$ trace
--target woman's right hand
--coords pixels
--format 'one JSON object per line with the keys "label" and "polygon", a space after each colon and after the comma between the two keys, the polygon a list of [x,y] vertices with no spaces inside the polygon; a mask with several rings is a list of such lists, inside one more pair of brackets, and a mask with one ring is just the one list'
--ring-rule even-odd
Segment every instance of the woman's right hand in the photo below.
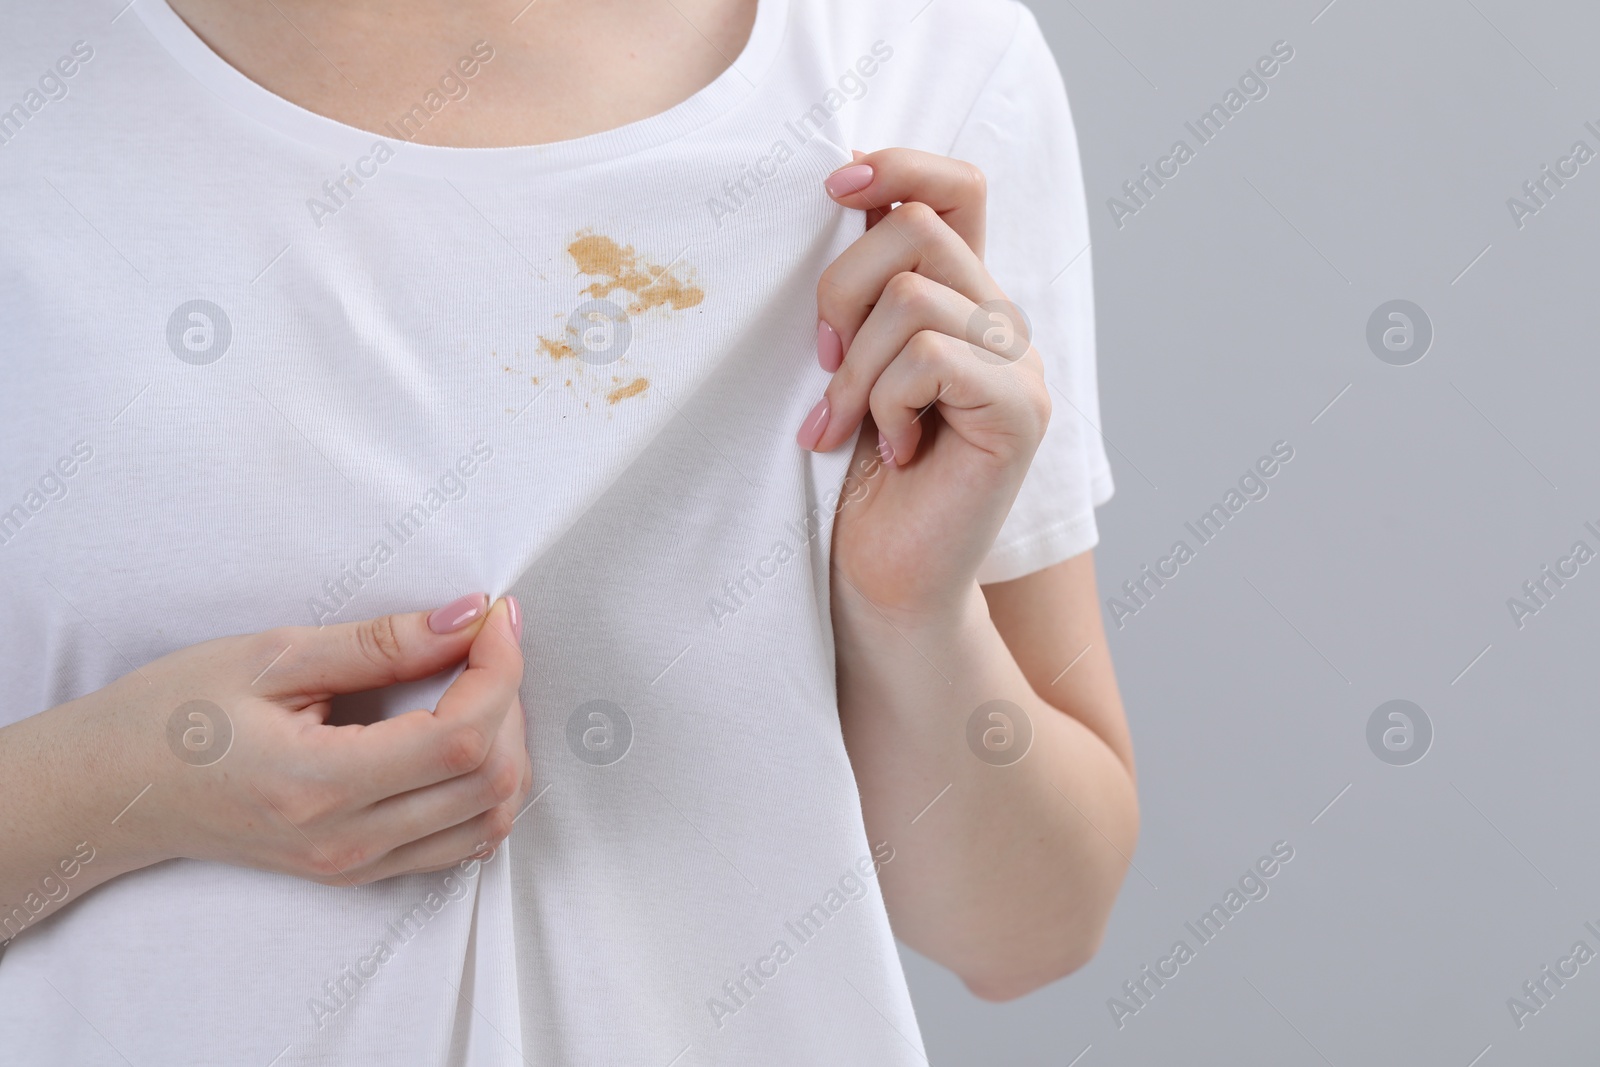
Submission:
{"label": "woman's right hand", "polygon": [[[171,858],[196,858],[284,873],[331,885],[359,885],[398,874],[444,869],[503,841],[532,785],[518,690],[523,670],[519,611],[509,598],[491,606],[481,593],[440,609],[320,627],[289,627],[209,641],[164,656],[98,691],[0,730],[0,911],[22,902],[84,840],[94,848],[95,861],[82,864],[69,886],[71,896],[119,874]],[[429,677],[464,660],[467,666],[431,711],[415,710],[368,725],[327,725],[333,697]],[[188,752],[168,737],[207,742],[231,726],[231,742],[220,759]],[[225,710],[227,723],[207,721],[215,716],[196,700]]]}

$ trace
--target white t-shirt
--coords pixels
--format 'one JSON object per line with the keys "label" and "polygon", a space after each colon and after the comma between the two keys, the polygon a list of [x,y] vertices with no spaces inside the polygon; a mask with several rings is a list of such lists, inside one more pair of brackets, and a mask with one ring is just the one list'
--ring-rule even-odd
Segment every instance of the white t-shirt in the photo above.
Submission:
{"label": "white t-shirt", "polygon": [[[821,270],[862,232],[862,216],[829,202],[820,181],[855,149],[905,145],[973,160],[990,176],[990,268],[1031,319],[1057,403],[1048,434],[981,578],[1012,579],[1090,549],[1111,482],[1098,432],[1087,220],[1075,140],[1061,80],[1032,16],[1008,0],[762,0],[750,42],[729,71],[677,108],[617,130],[549,146],[456,150],[407,142],[495,72],[495,34],[459,43],[459,61],[377,136],[307,113],[255,85],[215,56],[161,1],[28,0],[9,9],[0,48],[0,345],[0,627],[1,723],[95,690],[161,654],[221,635],[433,607],[467,591],[516,592],[525,609],[526,705],[538,798],[492,861],[350,889],[204,862],[172,861],[116,879],[34,922],[23,901],[0,901],[21,930],[0,961],[0,1061],[9,1065],[192,1064],[915,1064],[921,1044],[876,877],[896,840],[868,841],[838,724],[828,594],[829,531],[850,448],[815,457],[793,435],[827,382],[814,357],[815,285]],[[40,883],[42,895],[76,895],[70,877],[118,832],[111,809]]]}

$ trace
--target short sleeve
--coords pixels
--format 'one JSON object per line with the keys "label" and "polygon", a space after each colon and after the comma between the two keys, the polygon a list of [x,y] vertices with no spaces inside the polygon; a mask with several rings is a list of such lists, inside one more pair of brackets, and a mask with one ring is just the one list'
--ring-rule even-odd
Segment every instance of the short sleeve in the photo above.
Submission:
{"label": "short sleeve", "polygon": [[949,155],[978,165],[988,178],[987,267],[1011,301],[1023,310],[1031,325],[1034,345],[1043,358],[1053,408],[1049,426],[1018,496],[977,578],[981,583],[1007,582],[1092,549],[1098,539],[1094,509],[1112,496],[1113,484],[1101,433],[1095,361],[1094,305],[1087,206],[1075,130],[1060,72],[1032,14],[1020,5],[1017,31],[955,139]]}

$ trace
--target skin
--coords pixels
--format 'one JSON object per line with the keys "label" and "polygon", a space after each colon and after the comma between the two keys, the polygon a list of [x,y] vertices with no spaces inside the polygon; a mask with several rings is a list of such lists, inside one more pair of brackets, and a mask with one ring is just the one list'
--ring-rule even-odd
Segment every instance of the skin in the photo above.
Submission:
{"label": "skin", "polygon": [[[1030,348],[1003,359],[964,340],[975,305],[1004,296],[983,266],[985,182],[970,164],[897,148],[858,156],[873,178],[833,199],[867,214],[869,229],[820,279],[818,313],[840,339],[818,355],[831,372],[826,425],[801,428],[801,446],[830,451],[860,429],[855,469],[877,457],[880,429],[892,462],[878,464],[865,495],[837,515],[833,549],[833,605],[841,721],[870,837],[896,848],[881,880],[896,935],[992,1000],[1018,996],[1078,968],[1096,951],[1138,833],[1131,746],[1100,616],[1090,553],[1014,581],[980,587],[974,577],[1017,492],[1051,414],[1041,358]],[[0,730],[1,902],[21,901],[92,826],[103,827],[137,795],[72,882],[74,896],[110,878],[174,856],[212,859],[340,885],[449,866],[503,839],[532,784],[518,699],[522,660],[504,601],[453,635],[432,634],[422,612],[317,629],[289,628],[213,641],[172,654],[97,692]],[[755,17],[753,0],[454,0],[174,0],[173,7],[224,58],[266,88],[311,110],[371,131],[412,105],[475,40],[490,40],[497,58],[419,141],[461,147],[543,143],[603,131],[671,108],[713,80],[741,49]],[[433,714],[418,711],[367,727],[325,725],[330,696],[427,676],[465,657],[468,666]],[[198,772],[174,759],[164,739],[170,709],[200,694],[234,709],[236,759]],[[1014,703],[1033,725],[1033,745],[1018,763],[999,768],[975,759],[964,741],[968,716],[994,699]],[[573,41],[605,41],[607,63]]]}
{"label": "skin", "polygon": [[[906,943],[955,971],[977,995],[996,1000],[1016,997],[1082,966],[1097,948],[1138,831],[1131,746],[1101,623],[1090,554],[1014,581],[980,588],[974,578],[1018,490],[1051,414],[1042,361],[1032,346],[986,352],[965,340],[977,304],[1005,298],[982,264],[986,181],[971,164],[902,148],[857,155],[838,203],[868,212],[869,230],[824,272],[817,288],[819,315],[838,334],[844,357],[825,393],[829,416],[818,438],[801,429],[801,442],[822,451],[842,445],[859,426],[855,469],[878,453],[892,455],[862,500],[842,507],[835,524],[832,586],[842,728],[859,784],[868,831],[895,844],[896,863],[881,878],[896,933]],[[1034,728],[1032,747],[1016,765],[997,768],[972,757],[964,742],[967,716],[994,699],[1020,706]],[[826,369],[832,346],[818,344]]]}
{"label": "skin", "polygon": [[554,142],[604,131],[657,114],[685,100],[715,79],[741,50],[754,22],[755,4],[747,0],[536,0],[367,0],[172,0],[171,6],[219,55],[260,85],[316,113],[374,132],[418,102],[477,40],[487,41],[496,55],[471,82],[470,92],[427,124],[416,142],[455,147],[486,147]]}
{"label": "skin", "polygon": [[[524,663],[507,600],[492,605],[481,595],[475,616],[453,634],[435,634],[423,611],[325,627],[288,627],[205,642],[165,656],[101,689],[0,730],[0,807],[8,816],[0,833],[0,903],[22,905],[79,841],[88,840],[95,854],[71,879],[73,897],[119,875],[171,858],[204,859],[290,874],[328,885],[360,885],[402,873],[443,869],[502,842],[533,783],[518,692]],[[429,677],[465,659],[466,667],[432,711],[416,710],[370,725],[327,725],[332,697]],[[168,719],[179,706],[199,698],[225,707],[234,733],[226,759],[200,768],[175,758],[167,743]],[[32,910],[41,918],[71,897]]]}

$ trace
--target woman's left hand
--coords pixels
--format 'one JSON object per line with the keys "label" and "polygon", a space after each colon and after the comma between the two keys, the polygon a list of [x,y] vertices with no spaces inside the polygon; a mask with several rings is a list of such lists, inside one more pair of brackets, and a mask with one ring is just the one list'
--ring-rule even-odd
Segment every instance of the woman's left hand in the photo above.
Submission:
{"label": "woman's left hand", "polygon": [[849,478],[874,470],[865,495],[852,494],[839,508],[833,538],[833,572],[882,614],[913,620],[949,618],[971,602],[976,573],[1008,513],[1048,422],[1050,402],[1040,357],[1030,344],[1024,317],[1007,299],[982,264],[986,187],[982,172],[965,162],[905,149],[889,149],[857,157],[827,179],[827,191],[841,205],[867,211],[868,230],[824,271],[818,287],[818,358],[835,377],[797,435],[801,447],[829,452],[862,426]]}

